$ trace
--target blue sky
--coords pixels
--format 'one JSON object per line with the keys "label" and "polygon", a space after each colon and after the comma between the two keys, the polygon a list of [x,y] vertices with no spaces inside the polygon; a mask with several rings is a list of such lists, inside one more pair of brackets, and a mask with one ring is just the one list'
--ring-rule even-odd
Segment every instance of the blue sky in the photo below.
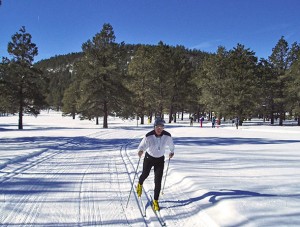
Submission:
{"label": "blue sky", "polygon": [[101,30],[104,23],[110,23],[113,27],[116,37],[116,41],[131,44],[156,44],[160,41],[172,46],[181,45],[191,49],[197,48],[204,51],[215,52],[220,45],[225,46],[228,51],[240,43],[254,52],[258,58],[268,58],[279,39],[284,36],[290,45],[294,42],[300,42],[300,0],[294,0],[157,0],[20,0],[3,0],[0,9],[0,57],[7,56],[7,45],[13,35],[24,25],[32,37],[32,41],[38,46],[39,54],[34,60],[37,61],[57,55],[81,51],[81,45]]}

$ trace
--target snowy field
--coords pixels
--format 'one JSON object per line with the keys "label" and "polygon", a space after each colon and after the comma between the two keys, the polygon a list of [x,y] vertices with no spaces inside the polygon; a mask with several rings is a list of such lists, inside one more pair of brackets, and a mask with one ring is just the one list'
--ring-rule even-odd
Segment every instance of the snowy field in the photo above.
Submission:
{"label": "snowy field", "polygon": [[[161,226],[150,206],[150,197],[153,193],[153,171],[145,182],[142,196],[146,210],[146,217],[142,216],[136,194],[132,193],[126,209],[126,205],[137,165],[139,160],[136,149],[142,137],[152,129],[151,125],[138,126],[136,121],[124,121],[113,117],[109,119],[109,129],[103,129],[91,121],[73,120],[55,112],[43,112],[39,117],[24,116],[24,130],[17,130],[18,116],[0,117],[0,226],[157,226]],[[161,214],[168,226],[208,226],[300,226],[300,127],[292,126],[245,125],[236,130],[230,123],[213,129],[208,121],[202,129],[196,122],[192,127],[187,121],[174,124],[166,124],[166,130],[172,134],[176,148],[174,157],[170,162],[163,195],[160,198]],[[142,171],[142,159],[138,169],[138,175]]]}

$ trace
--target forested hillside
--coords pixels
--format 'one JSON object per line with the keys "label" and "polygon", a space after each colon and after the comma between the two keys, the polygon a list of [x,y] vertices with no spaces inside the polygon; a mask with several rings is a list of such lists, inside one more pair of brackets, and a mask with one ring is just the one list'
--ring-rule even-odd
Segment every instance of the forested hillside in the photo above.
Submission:
{"label": "forested hillside", "polygon": [[151,120],[155,117],[167,114],[169,123],[176,122],[184,112],[188,113],[196,119],[203,115],[209,117],[214,116],[220,119],[229,119],[238,117],[241,124],[244,119],[250,119],[254,117],[259,117],[269,120],[273,125],[274,119],[278,119],[281,126],[284,119],[296,118],[300,126],[299,116],[300,110],[300,80],[299,65],[300,49],[298,43],[288,44],[284,37],[280,38],[268,59],[258,59],[253,51],[241,44],[237,44],[233,49],[227,50],[221,46],[217,49],[216,53],[208,53],[197,50],[192,50],[179,45],[173,46],[160,42],[156,45],[151,45],[116,43],[114,31],[110,24],[104,24],[101,31],[82,45],[82,52],[56,56],[33,64],[33,59],[38,53],[38,48],[31,40],[31,36],[24,27],[17,33],[9,44],[9,52],[13,55],[12,59],[3,58],[0,67],[0,113],[19,113],[20,119],[18,128],[22,129],[22,113],[29,113],[37,115],[41,109],[49,108],[57,110],[62,110],[64,114],[73,116],[78,115],[83,119],[96,119],[97,125],[99,117],[103,117],[103,127],[108,128],[107,118],[110,114],[126,118],[139,118],[142,125],[147,117]]}
{"label": "forested hillside", "polygon": [[35,64],[35,67],[39,68],[42,72],[42,76],[44,80],[47,84],[45,91],[47,104],[53,109],[60,110],[62,106],[62,101],[64,94],[65,90],[67,89],[70,84],[72,80],[72,73],[76,62],[80,61],[83,55],[82,53],[70,53],[72,54],[62,55],[56,56],[49,59],[42,60]]}

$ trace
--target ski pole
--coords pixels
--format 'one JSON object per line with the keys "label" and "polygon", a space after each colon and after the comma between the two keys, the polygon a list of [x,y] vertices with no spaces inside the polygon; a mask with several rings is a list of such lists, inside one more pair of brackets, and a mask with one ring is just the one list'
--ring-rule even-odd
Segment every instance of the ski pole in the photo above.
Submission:
{"label": "ski pole", "polygon": [[169,157],[167,168],[164,182],[161,194],[163,195],[164,193],[163,192],[165,185],[168,171],[170,160],[170,159]]}
{"label": "ski pole", "polygon": [[131,188],[128,198],[127,202],[126,207],[127,208],[130,198],[134,185],[134,183],[138,170],[139,165],[141,158],[140,156],[139,159],[136,169],[134,177]]}

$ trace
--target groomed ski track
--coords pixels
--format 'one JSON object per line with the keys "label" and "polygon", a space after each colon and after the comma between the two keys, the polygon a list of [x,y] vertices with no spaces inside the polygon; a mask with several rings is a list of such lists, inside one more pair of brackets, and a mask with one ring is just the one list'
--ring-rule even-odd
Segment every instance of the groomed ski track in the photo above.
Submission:
{"label": "groomed ski track", "polygon": [[[25,141],[39,148],[43,148],[43,152],[37,152],[35,156],[15,161],[0,169],[0,198],[1,202],[0,209],[0,226],[161,226],[148,204],[146,217],[142,216],[135,190],[133,190],[127,209],[126,204],[138,160],[136,153],[136,148],[145,132],[136,130],[128,130],[125,126],[123,136],[114,138],[113,131],[107,130],[83,136],[68,138],[56,138],[55,146],[46,138],[37,138]],[[214,226],[208,217],[199,220],[199,217],[189,217],[189,213],[195,213],[193,204],[179,204],[177,198],[185,198],[183,185],[178,184],[171,187],[166,186],[164,195],[161,199],[161,214],[165,219],[167,226]],[[145,193],[153,193],[153,172],[144,185]],[[139,176],[142,166],[142,159],[139,171]]]}

